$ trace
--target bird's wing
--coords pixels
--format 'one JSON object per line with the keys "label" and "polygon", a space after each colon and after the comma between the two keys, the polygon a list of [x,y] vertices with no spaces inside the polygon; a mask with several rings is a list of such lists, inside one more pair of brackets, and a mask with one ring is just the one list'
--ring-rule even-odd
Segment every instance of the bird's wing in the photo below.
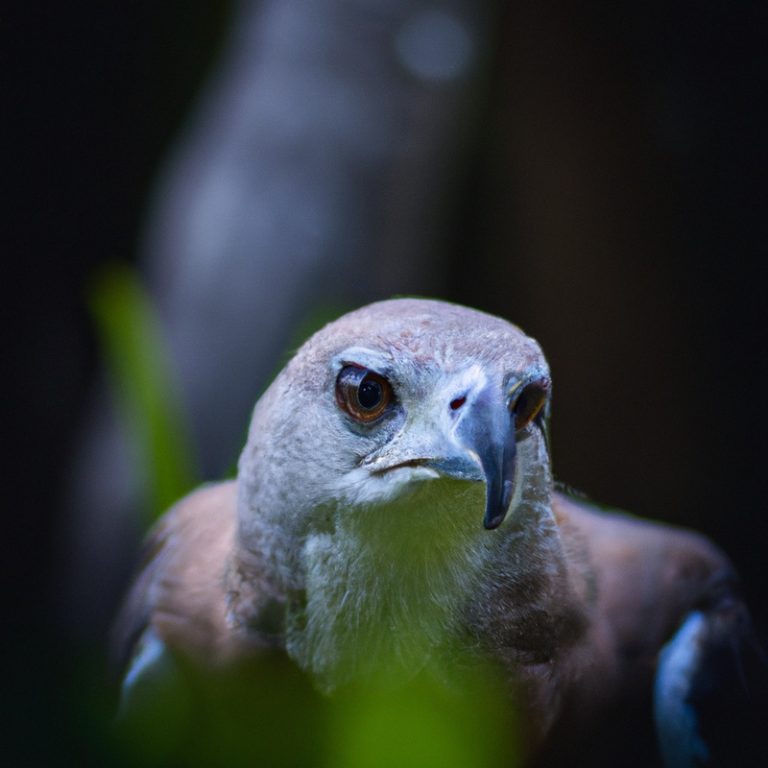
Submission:
{"label": "bird's wing", "polygon": [[662,754],[668,768],[698,768],[702,766],[768,766],[768,746],[764,732],[768,716],[768,669],[765,651],[757,639],[745,606],[732,589],[726,588],[688,614],[675,634],[661,652],[655,685],[655,718]]}
{"label": "bird's wing", "polygon": [[159,520],[147,538],[137,576],[115,625],[114,644],[116,662],[124,669],[131,659],[142,669],[150,659],[157,657],[161,643],[191,655],[212,661],[226,654],[232,643],[232,633],[227,623],[226,574],[235,539],[236,517],[236,482],[225,482],[203,487],[180,501]]}
{"label": "bird's wing", "polygon": [[677,768],[730,765],[768,765],[764,739],[758,738],[760,720],[767,722],[768,670],[764,653],[756,639],[731,566],[726,557],[702,535],[602,510],[558,494],[555,507],[573,571],[586,573],[581,583],[591,580],[593,627],[591,647],[599,650],[594,683],[597,688],[613,677],[619,686],[629,687],[631,681],[650,690],[653,678],[653,706],[659,745],[666,765]]}
{"label": "bird's wing", "polygon": [[[590,604],[591,622],[598,622],[609,640],[608,646],[621,663],[655,663],[656,654],[670,638],[689,611],[708,599],[713,590],[721,590],[723,584],[734,582],[732,566],[722,552],[705,537],[694,532],[652,522],[613,510],[605,510],[584,501],[555,493],[553,506],[569,566],[571,582]],[[626,669],[620,676],[626,678]]]}

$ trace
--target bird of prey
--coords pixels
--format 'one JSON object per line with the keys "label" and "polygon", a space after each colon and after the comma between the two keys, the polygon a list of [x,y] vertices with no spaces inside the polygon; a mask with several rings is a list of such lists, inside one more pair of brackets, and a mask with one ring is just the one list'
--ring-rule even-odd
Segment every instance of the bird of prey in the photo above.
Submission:
{"label": "bird of prey", "polygon": [[532,762],[574,764],[570,745],[626,712],[655,728],[663,764],[683,768],[717,763],[716,739],[722,692],[736,690],[734,701],[744,699],[742,659],[752,653],[751,624],[728,559],[702,535],[602,509],[555,489],[546,435],[551,391],[550,371],[538,343],[509,322],[468,308],[432,300],[398,299],[368,305],[325,326],[298,350],[256,405],[236,481],[207,486],[184,498],[159,521],[149,539],[147,554],[118,621],[118,638],[129,665],[124,684],[126,695],[171,651],[212,667],[239,661],[279,647],[327,694],[381,675],[403,680],[427,667],[440,668],[449,679],[453,668],[475,658],[489,659],[511,686],[522,712]]}

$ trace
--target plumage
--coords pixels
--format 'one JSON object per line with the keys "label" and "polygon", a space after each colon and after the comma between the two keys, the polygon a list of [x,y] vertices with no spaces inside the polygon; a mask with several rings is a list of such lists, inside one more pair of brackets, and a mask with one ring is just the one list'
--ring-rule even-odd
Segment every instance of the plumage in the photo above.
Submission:
{"label": "plumage", "polygon": [[143,564],[117,624],[118,645],[129,668],[127,693],[152,665],[163,647],[208,666],[225,666],[275,648],[284,649],[326,694],[382,675],[403,681],[424,668],[436,669],[450,681],[452,669],[476,658],[490,658],[513,687],[522,706],[531,756],[547,764],[563,761],[574,742],[584,744],[628,702],[638,706],[649,728],[655,707],[661,748],[668,765],[695,765],[706,753],[689,704],[710,647],[752,642],[746,610],[739,600],[732,568],[721,552],[701,535],[604,510],[554,489],[545,434],[550,392],[549,368],[536,342],[505,321],[465,308],[434,301],[402,299],[365,306],[322,329],[299,350],[257,404],[236,481],[204,487],[178,503],[151,532]]}

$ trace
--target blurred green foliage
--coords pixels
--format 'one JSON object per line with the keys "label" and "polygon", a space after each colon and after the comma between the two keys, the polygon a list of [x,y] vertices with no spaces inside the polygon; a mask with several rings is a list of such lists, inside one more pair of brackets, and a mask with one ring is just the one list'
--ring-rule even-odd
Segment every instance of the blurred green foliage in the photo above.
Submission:
{"label": "blurred green foliage", "polygon": [[196,485],[199,480],[194,463],[178,394],[174,385],[168,355],[152,305],[135,272],[127,266],[115,264],[102,271],[92,286],[89,299],[112,380],[112,386],[125,428],[129,431],[131,446],[142,475],[148,523],[155,519],[174,502]]}
{"label": "blurred green foliage", "polygon": [[328,733],[329,749],[324,765],[342,768],[390,768],[394,766],[419,766],[423,768],[497,768],[518,766],[518,736],[508,693],[503,690],[493,668],[479,665],[454,672],[449,684],[425,670],[408,682],[397,686],[377,685],[358,686],[334,696]]}
{"label": "blurred green foliage", "polygon": [[172,673],[155,680],[118,722],[115,739],[123,759],[133,766],[208,766],[215,768],[250,766],[341,768],[391,768],[410,765],[422,768],[511,768],[520,764],[516,757],[517,734],[508,699],[488,670],[479,667],[446,684],[426,671],[398,686],[372,683],[343,690],[328,698],[315,691],[309,680],[283,653],[271,652],[242,667],[214,672],[201,670],[177,658]]}

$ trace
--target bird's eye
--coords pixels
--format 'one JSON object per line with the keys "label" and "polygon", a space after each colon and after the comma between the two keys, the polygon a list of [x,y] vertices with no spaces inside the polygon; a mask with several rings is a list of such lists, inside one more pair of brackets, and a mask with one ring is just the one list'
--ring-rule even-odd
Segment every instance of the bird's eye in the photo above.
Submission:
{"label": "bird's eye", "polygon": [[393,399],[393,393],[391,385],[387,379],[380,375],[363,367],[355,365],[346,365],[339,373],[336,383],[336,398],[339,406],[357,421],[363,423],[371,423],[380,417],[391,403]]}
{"label": "bird's eye", "polygon": [[511,408],[515,418],[515,430],[518,431],[528,426],[541,412],[547,400],[551,385],[550,379],[543,377],[527,384],[514,401]]}

